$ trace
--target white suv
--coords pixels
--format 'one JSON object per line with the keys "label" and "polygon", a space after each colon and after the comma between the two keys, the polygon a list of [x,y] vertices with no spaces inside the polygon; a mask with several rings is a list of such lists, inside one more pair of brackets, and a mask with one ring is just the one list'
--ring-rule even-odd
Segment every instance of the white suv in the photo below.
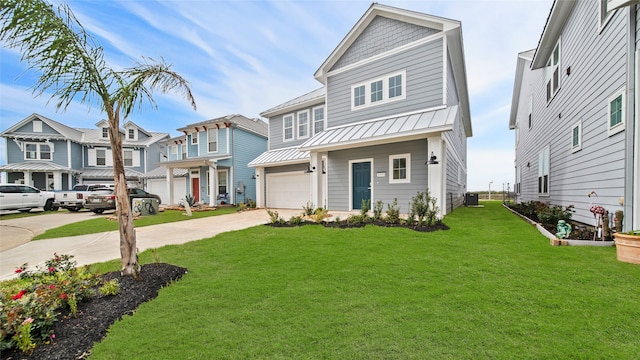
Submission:
{"label": "white suv", "polygon": [[29,211],[34,208],[42,208],[45,210],[57,210],[54,194],[53,192],[42,191],[32,186],[19,184],[0,184],[0,210],[10,210]]}

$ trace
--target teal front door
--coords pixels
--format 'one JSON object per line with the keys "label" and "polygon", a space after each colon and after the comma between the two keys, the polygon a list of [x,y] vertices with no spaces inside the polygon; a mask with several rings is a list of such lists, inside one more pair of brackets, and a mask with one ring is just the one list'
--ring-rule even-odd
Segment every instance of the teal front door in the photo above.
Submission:
{"label": "teal front door", "polygon": [[352,163],[352,209],[362,209],[362,200],[370,202],[371,196],[371,163],[369,162]]}

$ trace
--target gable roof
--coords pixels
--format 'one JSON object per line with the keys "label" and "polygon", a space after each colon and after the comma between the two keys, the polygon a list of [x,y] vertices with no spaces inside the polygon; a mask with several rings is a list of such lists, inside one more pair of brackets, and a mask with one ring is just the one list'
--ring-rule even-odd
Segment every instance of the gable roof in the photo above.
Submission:
{"label": "gable roof", "polygon": [[576,0],[565,0],[559,1],[555,0],[548,17],[545,26],[534,55],[531,67],[533,69],[537,69],[545,67],[548,59],[551,55],[556,44],[561,34],[567,20],[576,3]]}
{"label": "gable roof", "polygon": [[326,91],[325,86],[300,96],[260,113],[260,116],[269,117],[285,113],[299,108],[308,107],[321,104],[325,102],[325,97]]}
{"label": "gable roof", "polygon": [[[81,129],[83,133],[82,141],[84,144],[95,145],[99,145],[110,146],[110,139],[102,137],[102,131],[99,129]],[[156,142],[169,138],[169,133],[151,132],[144,132],[150,135],[149,137],[143,140],[131,140],[126,137],[123,139],[122,144],[124,146],[148,146]]]}
{"label": "gable roof", "polygon": [[536,49],[532,49],[518,54],[518,58],[515,75],[514,89],[513,90],[511,108],[509,125],[509,129],[515,129],[516,124],[516,120],[518,108],[520,97],[520,91],[522,87],[522,81],[525,69],[526,63],[532,61],[535,50]]}
{"label": "gable roof", "polygon": [[[16,135],[15,132],[26,124],[30,122],[35,120],[39,120],[45,123],[59,133],[62,137],[67,138],[73,141],[77,142],[81,142],[82,136],[82,132],[76,129],[67,126],[48,118],[38,114],[34,113],[17,123],[0,134],[0,136],[5,137],[12,137],[12,135]],[[53,138],[56,136],[52,135],[39,134],[34,133],[34,137],[49,138]]]}
{"label": "gable roof", "polygon": [[127,121],[123,126],[123,128],[127,129],[131,128],[135,128],[136,129],[140,132],[148,136],[152,136],[152,134],[141,127],[139,126],[135,123],[131,121]]}
{"label": "gable roof", "polygon": [[178,131],[185,132],[193,132],[196,127],[211,126],[217,123],[229,123],[235,125],[239,128],[253,133],[266,138],[268,135],[268,125],[260,119],[251,119],[239,114],[232,114],[226,116],[194,123],[177,129]]}

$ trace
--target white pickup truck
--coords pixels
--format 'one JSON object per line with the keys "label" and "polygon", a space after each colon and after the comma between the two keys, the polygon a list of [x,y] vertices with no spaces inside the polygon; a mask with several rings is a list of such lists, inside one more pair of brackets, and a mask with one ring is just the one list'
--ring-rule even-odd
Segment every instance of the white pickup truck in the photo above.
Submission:
{"label": "white pickup truck", "polygon": [[91,193],[109,187],[106,185],[90,184],[92,185],[84,184],[77,184],[69,191],[61,191],[55,192],[55,203],[60,207],[76,213],[85,206],[86,199]]}

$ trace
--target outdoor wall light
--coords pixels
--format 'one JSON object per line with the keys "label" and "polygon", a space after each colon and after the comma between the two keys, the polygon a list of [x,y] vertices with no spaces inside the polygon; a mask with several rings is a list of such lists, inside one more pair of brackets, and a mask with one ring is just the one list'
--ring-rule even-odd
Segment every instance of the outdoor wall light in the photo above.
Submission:
{"label": "outdoor wall light", "polygon": [[432,151],[431,154],[430,158],[426,163],[425,161],[425,165],[432,165],[439,164],[438,160],[437,162],[437,157]]}
{"label": "outdoor wall light", "polygon": [[314,165],[312,168],[311,164],[309,164],[307,170],[305,170],[305,173],[313,173],[316,168],[315,167]]}
{"label": "outdoor wall light", "polygon": [[253,180],[257,179],[259,176],[259,174],[253,174],[252,177]]}

